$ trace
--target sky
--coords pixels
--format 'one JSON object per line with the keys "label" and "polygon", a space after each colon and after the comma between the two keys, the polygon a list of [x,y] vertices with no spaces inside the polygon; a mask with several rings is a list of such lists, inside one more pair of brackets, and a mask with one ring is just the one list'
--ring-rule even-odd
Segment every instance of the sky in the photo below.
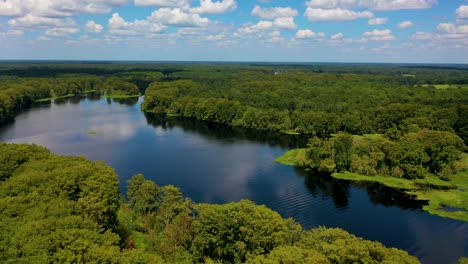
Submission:
{"label": "sky", "polygon": [[0,0],[0,60],[105,60],[158,61],[254,61],[277,62],[379,62],[402,63],[468,63],[468,0],[261,0]]}

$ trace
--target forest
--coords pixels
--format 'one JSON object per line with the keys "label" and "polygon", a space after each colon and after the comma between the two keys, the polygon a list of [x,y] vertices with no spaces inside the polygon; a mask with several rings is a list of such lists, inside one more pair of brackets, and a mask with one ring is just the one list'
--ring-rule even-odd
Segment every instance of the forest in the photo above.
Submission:
{"label": "forest", "polygon": [[113,169],[100,162],[92,162],[82,157],[56,156],[43,147],[35,145],[0,143],[0,250],[0,262],[5,263],[281,263],[361,263],[420,263],[417,259],[398,249],[385,247],[381,243],[364,240],[338,228],[317,228],[306,231],[292,219],[284,219],[277,213],[264,206],[258,205],[246,200],[222,205],[193,203],[174,186],[159,186],[138,173],[128,181],[127,199],[119,195],[117,176]]}
{"label": "forest", "polygon": [[[305,148],[293,150],[278,158],[279,162],[302,167],[345,180],[375,182],[389,186],[428,203],[423,209],[431,213],[468,222],[468,153],[468,67],[462,65],[298,64],[270,64],[248,63],[242,64],[192,63],[28,62],[0,63],[0,126],[33,104],[88,93],[120,98],[145,96],[142,110],[147,114],[193,119],[239,127],[292,134],[309,139]],[[138,173],[128,182],[126,195],[119,193],[117,173],[102,162],[93,162],[81,157],[59,157],[41,146],[0,143],[0,263],[96,262],[103,263],[420,263],[406,252],[354,236],[341,229],[320,227],[306,231],[292,219],[286,219],[266,207],[246,200],[222,205],[194,203],[175,186],[159,186]]]}
{"label": "forest", "polygon": [[[468,77],[466,69],[402,69],[378,67],[372,71],[365,71],[367,66],[361,66],[363,71],[356,75],[356,68],[342,74],[339,68],[324,73],[305,68],[280,68],[273,71],[217,71],[177,72],[172,75],[180,79],[168,82],[153,82],[147,89],[142,109],[151,113],[192,118],[254,129],[278,131],[289,134],[299,134],[310,138],[306,150],[287,153],[277,161],[329,174],[339,179],[377,182],[403,191],[421,200],[430,201],[424,208],[427,212],[468,222],[468,196],[464,190],[468,188],[468,159],[466,154],[468,138]],[[432,71],[432,80],[427,74]]]}

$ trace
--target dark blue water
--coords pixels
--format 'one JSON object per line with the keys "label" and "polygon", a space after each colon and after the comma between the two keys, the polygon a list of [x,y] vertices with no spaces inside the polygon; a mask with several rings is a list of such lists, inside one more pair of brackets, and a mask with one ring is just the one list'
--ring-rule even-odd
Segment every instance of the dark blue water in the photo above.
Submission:
{"label": "dark blue water", "polygon": [[420,210],[421,205],[403,195],[377,185],[357,185],[311,174],[300,169],[275,163],[273,159],[289,149],[303,144],[300,139],[263,132],[257,132],[189,120],[146,116],[140,110],[141,99],[133,101],[117,101],[89,97],[84,99],[74,98],[47,104],[34,105],[30,110],[18,115],[13,123],[0,127],[0,140],[17,143],[24,142],[44,145],[56,153],[68,155],[83,155],[93,160],[103,160],[117,171],[122,183],[121,188],[125,192],[125,183],[133,174],[140,173],[162,185],[172,184],[180,187],[183,193],[197,202],[221,203],[249,199],[274,209],[285,217],[293,217],[307,229],[318,226],[339,227],[367,239],[380,241],[387,246],[401,248],[420,258],[424,263],[453,263],[462,255],[468,256],[468,223],[437,217]]}

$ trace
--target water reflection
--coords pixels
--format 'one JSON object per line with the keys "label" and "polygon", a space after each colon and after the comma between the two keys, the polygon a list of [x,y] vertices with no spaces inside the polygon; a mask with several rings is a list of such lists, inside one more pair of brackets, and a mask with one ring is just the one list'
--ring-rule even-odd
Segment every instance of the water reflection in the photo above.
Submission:
{"label": "water reflection", "polygon": [[[125,192],[125,183],[132,175],[140,173],[162,185],[172,184],[180,187],[183,193],[197,202],[223,203],[243,199],[249,199],[278,211],[283,217],[293,217],[306,228],[319,226],[340,227],[366,239],[377,240],[388,246],[402,248],[419,257],[426,263],[450,263],[468,253],[468,224],[431,215],[420,210],[421,203],[412,201],[411,197],[376,184],[355,184],[296,168],[275,163],[274,159],[288,149],[305,146],[306,138],[261,131],[255,131],[186,119],[149,115],[145,115],[140,111],[141,98],[119,99],[99,99],[99,96],[91,93],[74,98],[67,98],[62,101],[35,104],[31,110],[18,115],[15,121],[0,127],[0,141],[34,143],[44,145],[59,154],[74,155],[83,155],[93,160],[103,160],[118,171],[122,191]],[[90,131],[98,132],[91,136]]]}
{"label": "water reflection", "polygon": [[265,131],[255,130],[238,127],[234,127],[226,125],[208,122],[204,122],[193,119],[174,117],[162,115],[156,115],[149,113],[144,113],[146,119],[148,124],[156,128],[160,127],[164,129],[170,129],[176,127],[182,128],[184,132],[200,135],[209,140],[214,140],[222,138],[225,143],[237,144],[239,140],[243,140],[268,144],[270,146],[279,146],[289,148],[297,148],[304,147],[307,142],[307,138],[303,136],[293,135],[287,135],[272,131]]}

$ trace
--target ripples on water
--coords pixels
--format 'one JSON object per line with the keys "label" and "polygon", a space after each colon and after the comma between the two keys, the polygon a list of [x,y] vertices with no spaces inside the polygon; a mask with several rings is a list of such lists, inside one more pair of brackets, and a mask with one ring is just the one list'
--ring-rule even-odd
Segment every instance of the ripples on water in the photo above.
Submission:
{"label": "ripples on water", "polygon": [[[121,189],[125,192],[125,182],[135,173],[144,173],[147,178],[154,180],[160,185],[172,184],[180,187],[183,193],[197,202],[221,203],[249,199],[278,211],[283,217],[293,217],[307,229],[318,226],[339,227],[370,240],[378,240],[388,246],[402,248],[417,256],[425,263],[453,263],[462,255],[468,255],[468,223],[437,217],[420,210],[422,203],[413,201],[407,196],[376,184],[353,184],[322,175],[318,175],[296,168],[275,163],[273,159],[291,148],[304,146],[306,139],[266,132],[253,131],[183,119],[157,117],[143,114],[138,107],[142,99],[119,100],[103,99],[89,94],[86,99],[74,98],[53,103],[37,105],[16,117],[16,121],[0,128],[0,141],[34,143],[46,146],[56,153],[67,155],[83,155],[93,160],[103,160],[118,171],[121,182]],[[97,135],[90,135],[89,131],[96,131]]]}

